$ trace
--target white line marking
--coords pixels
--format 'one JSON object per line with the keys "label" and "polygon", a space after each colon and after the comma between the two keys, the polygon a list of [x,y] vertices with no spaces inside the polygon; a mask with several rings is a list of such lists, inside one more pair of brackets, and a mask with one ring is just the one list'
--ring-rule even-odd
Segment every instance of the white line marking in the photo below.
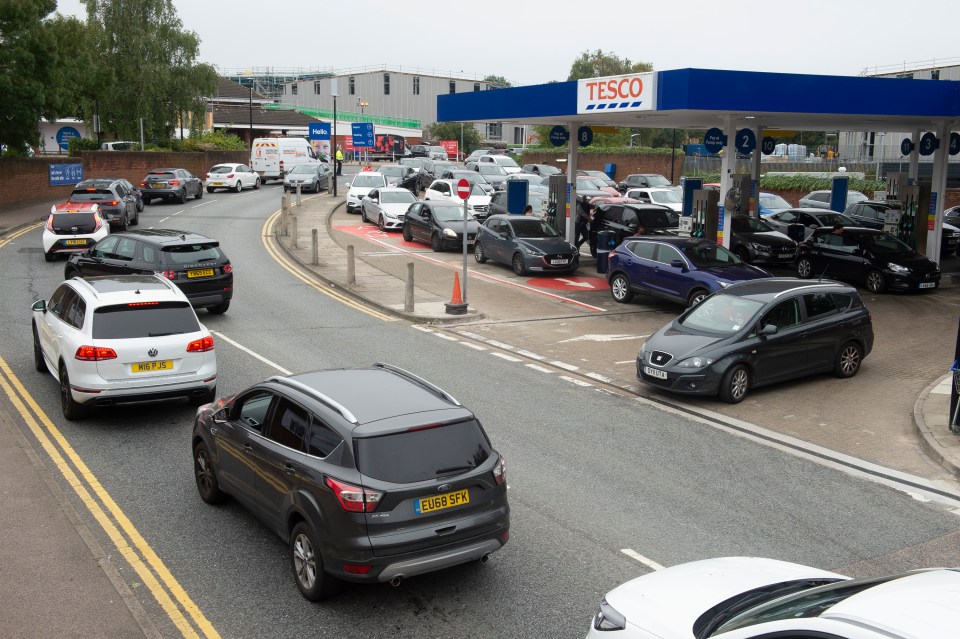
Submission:
{"label": "white line marking", "polygon": [[214,203],[214,200],[208,200],[208,201],[197,204],[190,208],[197,208],[201,206],[203,206],[207,204]]}
{"label": "white line marking", "polygon": [[634,559],[655,571],[661,570],[665,567],[658,563],[630,549],[621,549],[622,553]]}
{"label": "white line marking", "polygon": [[497,352],[491,352],[492,355],[508,361],[515,362],[519,362],[523,360],[512,356]]}
{"label": "white line marking", "polygon": [[638,335],[616,334],[605,335],[603,334],[587,334],[563,340],[557,343],[579,342],[582,341],[607,342],[644,339],[650,336],[648,335]]}
{"label": "white line marking", "polygon": [[483,346],[469,342],[461,341],[459,343],[467,347],[480,351],[486,351],[487,349]]}
{"label": "white line marking", "polygon": [[413,324],[412,327],[413,328],[422,332],[427,333],[432,333],[433,331],[432,329],[418,325]]}
{"label": "white line marking", "polygon": [[611,383],[614,381],[609,378],[599,374],[591,372],[587,372],[589,373],[585,373],[585,376],[592,378],[603,383]]}
{"label": "white line marking", "polygon": [[523,350],[518,350],[517,353],[524,356],[537,360],[541,361],[546,359],[546,357],[529,351]]}
{"label": "white line marking", "polygon": [[486,338],[474,333],[465,331],[459,331],[459,335],[473,339],[486,342]]}
{"label": "white line marking", "polygon": [[631,360],[617,361],[613,363],[620,365],[625,364],[630,364],[635,363],[636,360]]}
{"label": "white line marking", "polygon": [[554,372],[552,370],[542,366],[536,365],[538,364],[526,363],[525,366],[532,369],[549,374],[551,374]]}
{"label": "white line marking", "polygon": [[169,219],[170,219],[170,216],[168,216],[158,221],[158,223],[163,223]]}
{"label": "white line marking", "polygon": [[550,364],[569,371],[574,372],[578,371],[579,367],[572,365],[559,361],[551,361]]}
{"label": "white line marking", "polygon": [[436,337],[450,341],[458,341],[456,337],[450,336],[439,332],[434,334]]}
{"label": "white line marking", "polygon": [[516,349],[513,346],[505,343],[494,340],[484,340],[490,345],[507,350],[511,350],[512,351]]}
{"label": "white line marking", "polygon": [[579,386],[584,387],[592,387],[592,384],[579,379],[567,376],[560,376],[560,379],[567,381]]}
{"label": "white line marking", "polygon": [[291,375],[292,372],[284,368],[244,346],[217,331],[211,331],[212,334],[255,358],[272,367],[286,375]]}

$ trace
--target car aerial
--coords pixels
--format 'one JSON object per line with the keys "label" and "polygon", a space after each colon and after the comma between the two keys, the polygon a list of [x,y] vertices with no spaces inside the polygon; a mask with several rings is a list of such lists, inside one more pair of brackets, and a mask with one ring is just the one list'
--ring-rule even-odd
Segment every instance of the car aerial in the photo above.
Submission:
{"label": "car aerial", "polygon": [[346,210],[348,213],[359,212],[362,198],[368,194],[372,189],[386,187],[387,185],[385,176],[377,172],[363,171],[354,176],[353,182],[347,182]]}
{"label": "car aerial", "polygon": [[302,192],[311,192],[318,193],[322,190],[329,190],[334,176],[329,164],[325,163],[316,164],[301,164],[286,172],[283,178],[283,191],[296,192],[298,185]]}
{"label": "car aerial", "polygon": [[678,213],[682,212],[683,201],[681,196],[671,189],[658,187],[652,188],[639,187],[629,189],[624,193],[625,197],[633,199],[643,203],[651,203],[665,206]]}
{"label": "car aerial", "polygon": [[619,183],[617,188],[621,193],[625,192],[628,188],[637,187],[669,187],[673,186],[669,179],[659,174],[630,174],[624,180]]}
{"label": "car aerial", "polygon": [[64,269],[64,278],[157,273],[177,285],[195,308],[206,308],[211,314],[223,314],[229,309],[233,291],[233,267],[217,241],[199,233],[168,229],[144,229],[114,234],[102,239],[90,249],[71,255]]}
{"label": "car aerial", "polygon": [[516,275],[521,276],[531,272],[537,273],[552,272],[573,273],[579,267],[579,253],[577,247],[564,239],[562,235],[547,222],[535,216],[511,215],[498,215],[488,218],[480,228],[474,246],[474,255],[477,262],[482,264],[489,259],[511,266]]}
{"label": "car aerial", "polygon": [[403,238],[406,242],[419,241],[429,243],[435,252],[450,250],[463,251],[463,232],[467,232],[467,245],[473,245],[480,224],[468,213],[468,220],[464,222],[463,206],[448,200],[430,201],[416,202],[407,210],[402,228]]}
{"label": "car aerial", "polygon": [[505,181],[510,175],[504,168],[498,165],[486,164],[480,165],[478,164],[473,170],[483,176],[485,180],[489,183],[496,189],[500,189]]}
{"label": "car aerial", "polygon": [[38,372],[50,372],[59,381],[61,406],[64,417],[70,421],[83,417],[91,406],[105,406],[128,402],[187,396],[194,403],[207,403],[215,397],[217,367],[212,335],[199,321],[184,293],[170,282],[157,275],[114,275],[87,279],[74,278],[61,283],[48,300],[34,302],[32,324],[35,367]]}
{"label": "car aerial", "polygon": [[377,172],[381,173],[385,177],[388,186],[396,186],[405,188],[415,193],[419,192],[420,177],[418,170],[411,167],[398,164],[392,165],[383,165],[378,168]]}
{"label": "car aerial", "polygon": [[361,201],[361,215],[363,222],[375,222],[381,231],[402,229],[406,211],[410,206],[418,201],[416,196],[408,189],[400,187],[385,187],[371,190]]}
{"label": "car aerial", "polygon": [[563,173],[559,168],[546,164],[526,164],[522,166],[522,172],[536,174],[542,176],[558,175]]}
{"label": "car aerial", "polygon": [[137,204],[137,195],[124,184],[130,184],[124,180],[105,178],[98,178],[82,181],[75,186],[68,197],[67,203],[77,203],[86,202],[98,204],[100,216],[111,225],[123,230],[139,223],[139,210]]}
{"label": "car aerial", "polygon": [[[457,180],[435,180],[424,193],[424,201],[447,201],[455,203],[462,208],[463,201],[457,194]],[[485,219],[488,215],[491,198],[479,184],[471,184],[469,196],[467,200],[467,209],[469,214],[478,219]]]}
{"label": "car aerial", "polygon": [[496,190],[492,184],[488,182],[484,176],[477,172],[464,169],[457,170],[444,170],[439,179],[449,179],[456,182],[461,179],[465,179],[473,185],[478,185],[488,195],[493,195]]}
{"label": "car aerial", "polygon": [[955,603],[960,574],[956,569],[923,569],[900,574],[856,579],[810,567],[776,560],[751,557],[724,557],[676,565],[636,578],[607,593],[591,623],[587,639],[615,636],[624,639],[704,639],[716,637],[727,639],[892,639],[896,638],[937,639],[954,636],[960,617]]}
{"label": "car aerial", "polygon": [[150,204],[153,199],[162,199],[185,203],[187,198],[192,196],[200,200],[203,196],[204,185],[202,181],[185,169],[175,168],[162,168],[151,170],[140,184],[144,204]]}
{"label": "car aerial", "polygon": [[[830,190],[819,190],[811,192],[798,201],[798,208],[807,208],[830,209],[832,193]],[[857,202],[869,200],[869,198],[861,192],[854,190],[849,190],[846,199],[846,205]]]}
{"label": "car aerial", "polygon": [[[474,561],[485,561],[509,539],[509,510],[504,459],[494,448],[476,416],[444,390],[400,368],[380,363],[369,368],[316,371],[285,377],[276,376],[197,410],[191,445],[196,483],[201,499],[210,504],[221,502],[225,492],[250,510],[289,545],[290,564],[296,586],[305,598],[314,601],[333,595],[342,581],[398,584],[404,579]],[[384,394],[370,402],[370,387]],[[264,481],[272,490],[263,492]]]}
{"label": "car aerial", "polygon": [[449,157],[447,151],[443,146],[428,146],[427,157],[433,159],[445,161],[449,161]]}
{"label": "car aerial", "polygon": [[635,293],[643,293],[681,303],[687,306],[694,306],[709,295],[739,281],[771,277],[770,273],[760,268],[745,263],[721,245],[708,239],[670,236],[630,236],[610,252],[607,275],[613,299],[620,303],[628,303]]}
{"label": "car aerial", "polygon": [[[531,206],[534,215],[542,218],[546,216],[548,204],[548,190],[544,187],[532,187],[528,190],[527,199],[527,204]],[[491,198],[490,207],[490,215],[499,214],[511,214],[508,208],[508,194],[505,190],[501,190],[494,193]],[[512,214],[520,214],[523,211],[518,211]]]}
{"label": "car aerial", "polygon": [[759,215],[769,215],[786,209],[793,208],[787,201],[778,194],[765,192],[761,192],[759,196]]}
{"label": "car aerial", "polygon": [[600,231],[607,231],[613,233],[614,245],[619,245],[626,237],[634,235],[642,228],[642,234],[675,234],[679,228],[679,220],[675,213],[668,208],[660,205],[634,203],[600,203],[594,209],[589,234],[589,244],[592,255],[596,256],[597,248],[597,236]]}
{"label": "car aerial", "polygon": [[938,265],[894,236],[879,230],[856,227],[843,229],[843,233],[837,234],[828,229],[817,229],[799,248],[796,264],[798,276],[803,278],[818,277],[830,277],[842,280],[863,283],[871,293],[881,293],[887,290],[911,290],[934,289],[939,287],[941,271]]}
{"label": "car aerial", "polygon": [[[827,209],[807,208],[793,208],[762,217],[762,220],[766,222],[775,230],[785,234],[792,239],[799,240],[808,238],[815,229],[822,228],[832,228],[836,225],[855,227],[858,223],[844,215]],[[796,237],[791,234],[791,226],[795,229]],[[803,233],[803,237],[799,237],[800,229]]]}
{"label": "car aerial", "polygon": [[[868,200],[848,205],[844,213],[862,227],[878,229],[884,229],[887,212],[893,210],[900,212],[902,205],[897,201],[872,201]],[[960,228],[945,221],[942,225],[940,255],[946,256],[956,252],[960,246]]]}
{"label": "car aerial", "polygon": [[53,262],[58,254],[68,254],[85,250],[110,233],[109,226],[100,215],[99,203],[91,202],[68,203],[53,205],[42,234],[42,243],[45,261]]}
{"label": "car aerial", "polygon": [[832,371],[841,378],[854,376],[873,347],[872,318],[853,286],[829,280],[809,283],[790,278],[775,278],[732,284],[707,298],[652,335],[641,348],[637,358],[637,376],[640,381],[675,393],[719,396],[722,401],[736,403],[742,401],[750,389],[803,376]]}
{"label": "car aerial", "polygon": [[742,260],[748,263],[783,264],[793,265],[797,252],[797,243],[782,233],[775,230],[764,221],[755,217],[744,214],[731,215],[731,236],[730,249]]}
{"label": "car aerial", "polygon": [[522,171],[514,159],[506,155],[499,154],[497,155],[484,155],[472,160],[468,160],[465,164],[465,168],[469,169],[478,170],[477,167],[485,165],[498,165],[504,169],[508,174],[517,173]]}
{"label": "car aerial", "polygon": [[605,172],[596,170],[578,170],[578,174],[582,174],[591,177],[607,186],[619,191],[617,182],[609,177]]}
{"label": "car aerial", "polygon": [[260,189],[260,175],[244,164],[226,163],[214,165],[207,173],[206,180],[206,189],[208,193],[212,193],[217,189],[223,189],[232,190],[238,193],[244,188]]}

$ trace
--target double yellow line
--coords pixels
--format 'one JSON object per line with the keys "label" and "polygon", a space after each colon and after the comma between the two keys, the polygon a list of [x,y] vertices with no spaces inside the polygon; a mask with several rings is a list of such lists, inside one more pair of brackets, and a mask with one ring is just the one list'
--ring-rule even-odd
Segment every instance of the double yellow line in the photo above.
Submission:
{"label": "double yellow line", "polygon": [[31,231],[42,226],[45,222],[39,222],[20,229],[8,236],[0,240],[0,248],[2,248],[14,240]]}
{"label": "double yellow line", "polygon": [[347,295],[329,287],[321,285],[315,280],[304,275],[301,267],[282,254],[275,244],[271,230],[282,211],[278,210],[266,220],[261,230],[262,242],[267,252],[279,265],[298,279],[315,290],[349,307],[373,317],[385,321],[397,321],[395,317],[378,311],[366,306]]}
{"label": "double yellow line", "polygon": [[59,471],[119,552],[133,569],[181,634],[187,638],[220,638],[218,633],[94,475],[58,429],[38,405],[4,360],[0,357],[0,386]]}

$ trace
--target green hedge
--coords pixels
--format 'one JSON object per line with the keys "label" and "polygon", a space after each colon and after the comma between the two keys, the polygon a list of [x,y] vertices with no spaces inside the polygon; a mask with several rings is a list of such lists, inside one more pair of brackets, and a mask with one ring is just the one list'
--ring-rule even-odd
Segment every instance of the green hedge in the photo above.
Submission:
{"label": "green hedge", "polygon": [[71,156],[81,151],[86,151],[99,150],[99,145],[96,139],[85,138],[81,137],[77,137],[68,139],[68,152]]}
{"label": "green hedge", "polygon": [[[766,190],[785,191],[789,190],[800,191],[829,190],[832,186],[832,178],[802,175],[773,175],[771,176],[761,176],[760,188]],[[867,195],[872,197],[874,191],[883,191],[887,189],[884,181],[850,178],[849,183],[849,189],[860,191]],[[694,177],[703,179],[704,183],[720,183],[720,173],[694,172],[684,173],[684,177]]]}
{"label": "green hedge", "polygon": [[[655,148],[635,146],[633,147],[622,147],[624,146],[610,147],[589,146],[587,147],[578,147],[578,154],[593,155],[613,154],[624,155],[673,155],[674,153],[679,157],[683,157],[683,150],[678,147],[675,151],[669,148]],[[565,157],[569,151],[566,146],[559,147],[549,146],[527,147],[527,151],[532,153],[553,154],[559,157]]]}

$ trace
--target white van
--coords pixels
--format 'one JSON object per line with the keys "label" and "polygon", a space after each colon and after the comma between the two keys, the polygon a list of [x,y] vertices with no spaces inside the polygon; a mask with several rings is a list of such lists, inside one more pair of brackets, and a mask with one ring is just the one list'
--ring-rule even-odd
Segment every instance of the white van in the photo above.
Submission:
{"label": "white van", "polygon": [[311,145],[306,139],[297,137],[279,137],[277,138],[258,138],[254,140],[251,152],[250,164],[253,170],[260,175],[262,183],[272,179],[283,180],[285,173],[302,164],[320,164],[321,162]]}

